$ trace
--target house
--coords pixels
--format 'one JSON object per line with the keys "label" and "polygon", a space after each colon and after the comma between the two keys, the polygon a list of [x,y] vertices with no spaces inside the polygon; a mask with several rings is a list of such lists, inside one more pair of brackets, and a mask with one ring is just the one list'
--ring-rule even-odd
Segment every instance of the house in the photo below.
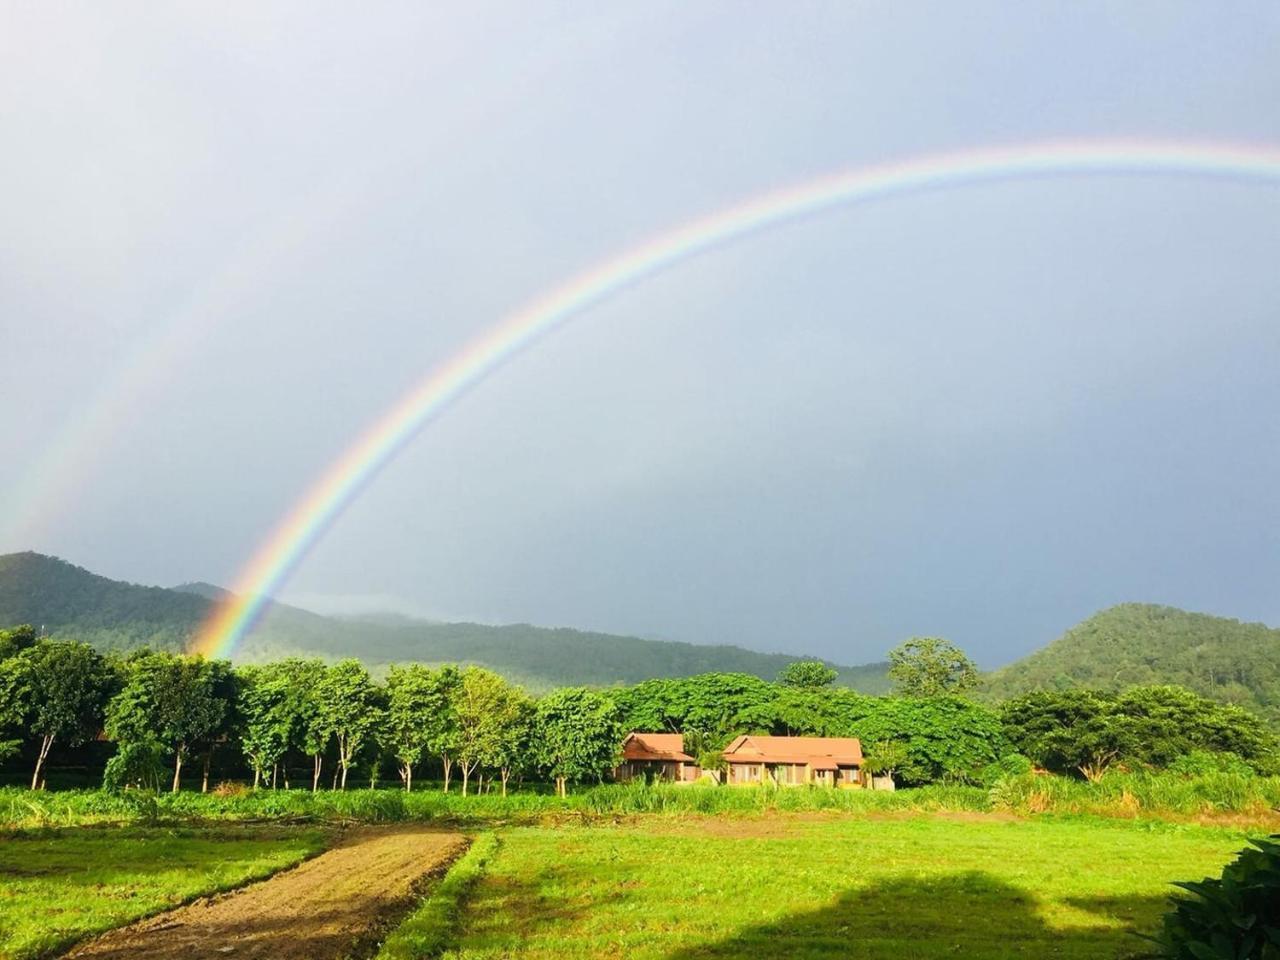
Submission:
{"label": "house", "polygon": [[728,770],[727,783],[731,785],[749,785],[772,784],[783,786],[813,785],[844,788],[865,786],[861,742],[855,738],[789,737],[744,735],[735,739],[723,752]]}
{"label": "house", "polygon": [[626,782],[635,779],[692,782],[699,778],[701,771],[694,759],[683,751],[683,736],[679,733],[632,732],[625,738],[622,749],[623,757],[621,764],[614,771],[615,780]]}

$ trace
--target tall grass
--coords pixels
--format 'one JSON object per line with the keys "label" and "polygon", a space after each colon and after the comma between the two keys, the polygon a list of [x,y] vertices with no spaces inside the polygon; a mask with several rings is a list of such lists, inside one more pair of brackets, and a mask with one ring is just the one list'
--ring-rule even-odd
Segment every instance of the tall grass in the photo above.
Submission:
{"label": "tall grass", "polygon": [[1194,777],[1165,773],[1137,772],[1113,772],[1094,783],[1061,777],[1027,775],[1002,779],[992,787],[989,797],[993,808],[1026,814],[1045,812],[1100,814],[1108,816],[1237,814],[1259,817],[1280,813],[1280,778],[1267,778],[1229,773],[1209,773]]}
{"label": "tall grass", "polygon": [[578,788],[564,799],[543,792],[525,791],[464,797],[434,789],[408,793],[394,789],[334,791],[264,790],[229,795],[87,790],[33,793],[21,788],[0,788],[0,826],[223,821],[412,822],[439,821],[457,824],[525,823],[564,817],[590,818],[644,814],[748,815],[773,812],[983,811],[1000,810],[1023,814],[1053,812],[1098,814],[1107,816],[1236,814],[1259,817],[1280,813],[1280,778],[1247,777],[1225,772],[1192,777],[1163,773],[1111,773],[1095,784],[1056,776],[1025,775],[1002,778],[991,788],[943,785],[888,791],[656,784],[615,784]]}

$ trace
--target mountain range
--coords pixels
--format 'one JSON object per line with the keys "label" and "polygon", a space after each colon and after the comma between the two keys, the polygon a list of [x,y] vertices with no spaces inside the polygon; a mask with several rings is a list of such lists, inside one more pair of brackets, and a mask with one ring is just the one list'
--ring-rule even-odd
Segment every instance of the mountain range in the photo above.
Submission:
{"label": "mountain range", "polygon": [[[537,692],[568,683],[604,686],[716,671],[747,673],[771,680],[798,656],[757,652],[730,645],[702,645],[522,624],[443,623],[390,614],[349,617],[324,616],[276,602],[237,653],[238,660],[261,661],[285,656],[358,657],[374,669],[396,662],[473,663],[489,667]],[[977,696],[994,702],[1033,690],[1084,686],[1115,690],[1138,684],[1177,683],[1220,701],[1242,705],[1280,726],[1280,629],[1153,604],[1127,603],[1098,612],[1018,661],[982,676]],[[203,620],[227,591],[209,583],[190,583],[171,588],[135,585],[108,579],[53,557],[28,552],[0,556],[0,627],[28,622],[52,635],[82,639],[103,649],[126,650],[143,646],[176,651],[185,649]],[[839,672],[838,684],[872,694],[890,690],[886,662],[854,666],[832,664]]]}
{"label": "mountain range", "polygon": [[[536,692],[565,684],[607,685],[636,683],[648,678],[685,676],[710,671],[743,672],[771,680],[798,656],[753,651],[730,645],[702,645],[522,624],[496,626],[473,623],[441,623],[394,615],[331,618],[275,601],[237,653],[237,660],[260,661],[287,656],[358,657],[373,668],[396,662],[475,663],[495,670]],[[111,651],[146,647],[177,651],[185,649],[212,608],[228,592],[209,583],[190,583],[171,588],[138,585],[112,580],[53,557],[27,552],[0,556],[0,626],[29,623],[53,636],[74,637]],[[838,683],[870,694],[888,691],[887,663],[854,666],[831,664],[839,673]]]}

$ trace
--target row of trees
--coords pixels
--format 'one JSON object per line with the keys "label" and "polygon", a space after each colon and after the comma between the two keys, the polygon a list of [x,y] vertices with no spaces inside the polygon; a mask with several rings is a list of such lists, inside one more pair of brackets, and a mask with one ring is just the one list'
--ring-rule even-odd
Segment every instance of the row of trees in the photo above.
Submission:
{"label": "row of trees", "polygon": [[469,794],[476,779],[505,793],[512,779],[545,778],[563,795],[569,783],[606,779],[627,729],[678,731],[705,768],[717,768],[722,748],[739,733],[860,737],[873,772],[891,772],[910,785],[940,780],[981,781],[991,769],[1013,769],[1021,762],[1095,778],[1116,764],[1168,767],[1194,751],[1237,757],[1252,770],[1276,771],[1276,738],[1252,715],[1174,687],[1136,688],[1123,694],[1076,691],[1030,694],[993,709],[963,697],[974,673],[963,654],[941,640],[912,640],[891,655],[900,696],[872,697],[832,686],[836,673],[817,661],[791,664],[775,683],[745,674],[706,674],[605,690],[561,689],[536,699],[491,671],[476,667],[395,666],[380,684],[355,659],[334,663],[294,659],[233,669],[227,662],[152,652],[106,658],[84,643],[39,640],[29,628],[0,632],[0,739],[0,755],[26,747],[33,755],[32,788],[42,785],[51,748],[104,737],[116,747],[105,765],[104,784],[180,788],[184,768],[198,763],[206,790],[216,751],[246,766],[256,787],[289,785],[290,771],[308,767],[311,790],[345,787],[353,771],[363,768],[372,783],[392,764],[408,790],[423,765]]}

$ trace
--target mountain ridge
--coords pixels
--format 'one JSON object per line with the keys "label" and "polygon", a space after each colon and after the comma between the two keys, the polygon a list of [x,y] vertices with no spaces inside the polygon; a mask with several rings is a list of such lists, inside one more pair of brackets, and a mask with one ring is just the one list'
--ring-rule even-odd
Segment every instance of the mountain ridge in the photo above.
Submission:
{"label": "mountain ridge", "polygon": [[1280,628],[1156,604],[1124,603],[1101,610],[1068,630],[1046,646],[984,676],[981,691],[989,699],[1003,699],[1034,690],[1056,690],[1080,685],[1115,691],[1138,684],[1165,683],[1178,684],[1219,701],[1238,704],[1258,713],[1274,723],[1280,723]]}
{"label": "mountain ridge", "polygon": [[[373,668],[395,662],[478,663],[536,690],[571,684],[602,686],[634,683],[655,677],[684,676],[710,671],[741,672],[771,679],[801,656],[753,651],[730,645],[704,645],[522,624],[440,623],[410,618],[335,618],[272,601],[259,625],[237,652],[239,660],[258,661],[292,655],[357,656]],[[143,646],[176,651],[184,649],[217,600],[232,594],[211,582],[191,582],[170,589],[115,581],[54,557],[27,552],[0,556],[0,625],[28,623],[46,626],[51,635],[82,639],[104,649],[125,650]],[[871,694],[888,690],[886,663],[853,666],[832,664],[841,674],[839,682]]]}

